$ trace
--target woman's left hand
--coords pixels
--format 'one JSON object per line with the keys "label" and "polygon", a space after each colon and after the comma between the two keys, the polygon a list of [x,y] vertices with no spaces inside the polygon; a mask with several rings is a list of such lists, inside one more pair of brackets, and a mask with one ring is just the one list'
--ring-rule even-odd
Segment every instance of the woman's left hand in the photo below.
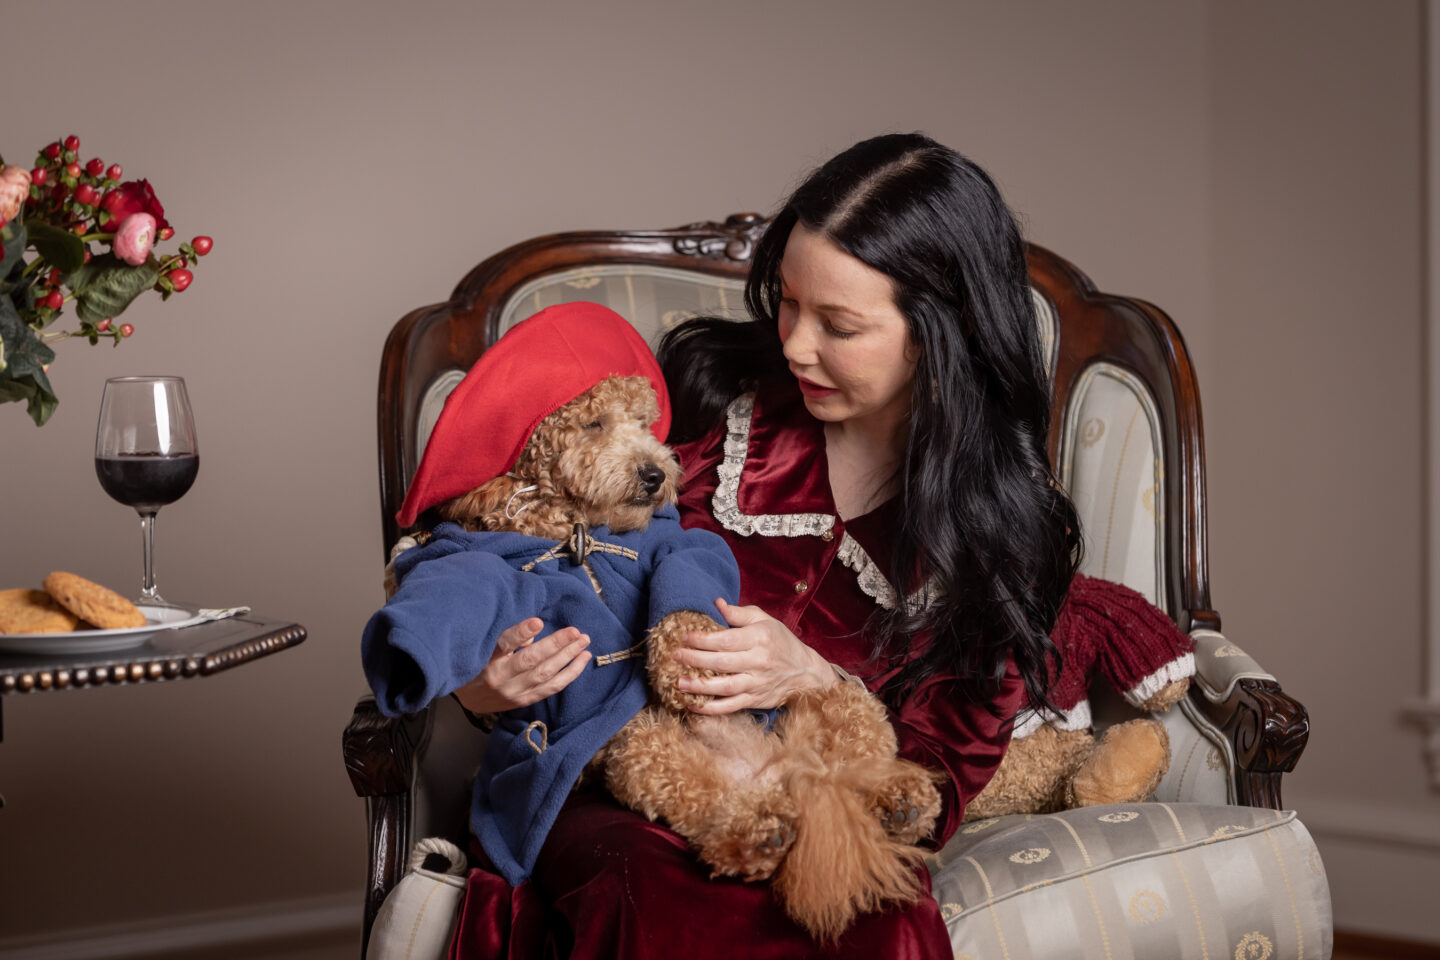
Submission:
{"label": "woman's left hand", "polygon": [[825,689],[840,679],[830,663],[799,639],[782,623],[755,606],[732,606],[719,599],[717,607],[730,628],[708,633],[691,633],[684,638],[685,646],[675,652],[675,659],[685,665],[715,671],[717,676],[707,678],[687,677],[677,681],[681,691],[715,697],[692,709],[698,714],[721,715],[749,708],[769,709],[783,704],[791,695],[804,689]]}

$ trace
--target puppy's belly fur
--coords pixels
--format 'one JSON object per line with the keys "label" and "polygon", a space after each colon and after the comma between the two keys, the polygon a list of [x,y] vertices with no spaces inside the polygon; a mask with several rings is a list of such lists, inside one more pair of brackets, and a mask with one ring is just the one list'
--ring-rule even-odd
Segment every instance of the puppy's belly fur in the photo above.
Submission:
{"label": "puppy's belly fur", "polygon": [[693,734],[713,754],[718,772],[734,783],[759,785],[775,782],[780,776],[775,757],[776,738],[767,736],[764,727],[745,713],[716,717],[691,717],[691,726]]}

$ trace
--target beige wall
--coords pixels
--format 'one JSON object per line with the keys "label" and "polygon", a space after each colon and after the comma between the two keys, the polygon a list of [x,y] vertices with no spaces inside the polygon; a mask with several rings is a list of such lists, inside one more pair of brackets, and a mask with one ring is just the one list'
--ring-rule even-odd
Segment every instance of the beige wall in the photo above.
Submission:
{"label": "beige wall", "polygon": [[[875,131],[923,129],[988,166],[1024,217],[1029,236],[1079,263],[1101,287],[1161,303],[1186,331],[1206,396],[1215,598],[1231,635],[1273,668],[1312,709],[1316,735],[1286,799],[1342,831],[1348,809],[1433,818],[1440,804],[1424,787],[1418,736],[1398,724],[1395,702],[1417,694],[1422,622],[1419,13],[1416,3],[1013,3],[752,3],[718,5],[369,3],[132,4],[123,17],[109,4],[17,5],[5,11],[0,148],[12,162],[60,135],[154,183],[182,237],[207,232],[217,240],[192,289],[163,305],[150,298],[125,314],[138,333],[119,350],[64,344],[52,375],[63,402],[51,425],[36,431],[17,407],[0,408],[0,586],[30,585],[58,567],[126,588],[139,561],[134,518],[100,493],[90,465],[95,413],[105,375],[176,372],[189,380],[204,454],[197,487],[159,517],[159,583],[165,594],[216,605],[242,603],[305,623],[311,638],[298,649],[204,681],[12,698],[3,703],[0,944],[11,937],[131,921],[174,926],[174,916],[293,901],[318,925],[358,900],[363,877],[364,816],[340,765],[339,734],[359,690],[358,631],[382,598],[373,416],[378,353],[391,323],[412,307],[442,299],[471,264],[515,241],[568,228],[662,227],[773,205],[811,164]],[[59,57],[55,46],[82,23],[112,51],[113,67]],[[1374,891],[1334,878],[1342,926],[1372,923]],[[1402,909],[1382,926],[1440,940],[1436,918]],[[1374,844],[1349,834],[1321,845],[1363,870]],[[1405,865],[1409,877],[1434,877],[1436,849]]]}

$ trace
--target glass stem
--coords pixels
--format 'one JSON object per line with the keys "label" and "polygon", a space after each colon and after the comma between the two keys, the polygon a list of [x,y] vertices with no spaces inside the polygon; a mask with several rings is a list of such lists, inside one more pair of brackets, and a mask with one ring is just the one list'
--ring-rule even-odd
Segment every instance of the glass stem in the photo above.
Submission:
{"label": "glass stem", "polygon": [[139,511],[141,522],[143,543],[144,573],[140,602],[156,605],[164,603],[156,591],[154,568],[154,529],[155,511]]}

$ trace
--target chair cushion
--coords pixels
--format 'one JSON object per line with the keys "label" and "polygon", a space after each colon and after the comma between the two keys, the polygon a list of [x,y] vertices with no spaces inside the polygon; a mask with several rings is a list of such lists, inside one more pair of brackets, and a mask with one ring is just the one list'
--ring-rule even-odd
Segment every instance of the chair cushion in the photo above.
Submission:
{"label": "chair cushion", "polygon": [[1324,868],[1312,840],[1293,812],[1224,805],[1141,803],[1077,809],[1049,815],[1003,817],[967,823],[931,861],[934,891],[950,932],[955,958],[1101,958],[1144,957],[1261,960],[1330,956],[1331,908]]}

